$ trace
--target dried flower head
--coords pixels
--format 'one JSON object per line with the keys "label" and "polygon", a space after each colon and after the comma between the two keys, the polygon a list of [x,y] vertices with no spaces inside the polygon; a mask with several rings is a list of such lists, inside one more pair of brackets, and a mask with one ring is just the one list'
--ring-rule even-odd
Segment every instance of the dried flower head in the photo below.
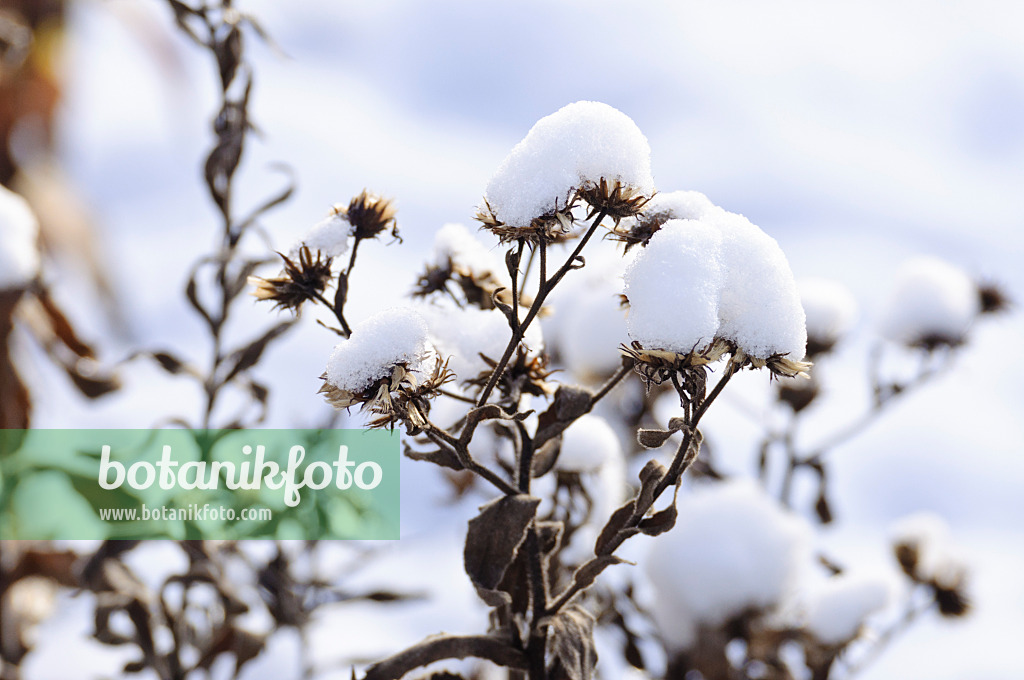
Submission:
{"label": "dried flower head", "polygon": [[321,378],[325,381],[319,392],[325,395],[326,402],[339,409],[349,409],[354,406],[359,406],[361,411],[378,415],[368,423],[371,428],[393,427],[399,423],[406,422],[411,434],[416,434],[426,425],[430,409],[430,400],[438,396],[441,386],[454,379],[454,374],[449,371],[447,362],[438,356],[429,375],[421,377],[418,371],[403,363],[393,365],[389,374],[374,381],[360,392],[340,388],[330,383],[325,373]]}
{"label": "dried flower head", "polygon": [[533,218],[528,226],[511,226],[499,221],[486,198],[483,207],[478,209],[475,218],[487,230],[499,238],[500,242],[505,243],[521,240],[531,244],[562,242],[571,238],[575,222],[572,210],[575,206],[575,196],[560,208],[556,203],[554,208],[543,215]]}
{"label": "dried flower head", "polygon": [[610,182],[602,176],[598,182],[586,182],[577,190],[577,194],[592,207],[588,219],[602,211],[615,220],[617,225],[622,218],[636,216],[648,202],[651,198],[636,187],[624,184],[617,180]]}
{"label": "dried flower head", "polygon": [[717,339],[703,348],[694,348],[687,354],[666,350],[644,348],[638,341],[633,341],[630,346],[621,345],[620,350],[634,361],[634,371],[642,377],[646,383],[658,385],[678,374],[700,368],[719,360],[723,355],[732,351],[731,345],[723,340]]}
{"label": "dried flower head", "polygon": [[[514,357],[508,363],[497,384],[498,391],[504,396],[516,401],[521,394],[529,394],[535,396],[551,395],[556,387],[547,380],[554,371],[548,369],[549,358],[546,353],[530,353],[525,346],[520,344]],[[489,368],[472,380],[467,380],[467,384],[482,388],[488,384],[493,370],[497,365],[497,361],[487,356],[481,357]]]}
{"label": "dried flower head", "polygon": [[330,257],[323,258],[318,251],[315,260],[311,250],[307,246],[299,249],[298,262],[280,253],[284,263],[284,269],[280,276],[265,278],[250,276],[248,282],[256,287],[251,294],[259,300],[273,300],[276,307],[297,311],[303,303],[316,297],[324,291],[332,277],[331,266],[332,261]]}
{"label": "dried flower head", "polygon": [[352,199],[346,209],[335,208],[336,213],[343,214],[352,226],[352,235],[358,240],[373,238],[389,229],[393,238],[400,241],[395,216],[397,211],[395,205],[391,201],[364,189],[360,194]]}
{"label": "dried flower head", "polygon": [[793,360],[782,354],[775,354],[763,359],[747,355],[742,349],[736,348],[733,352],[732,362],[739,368],[748,367],[755,369],[768,368],[773,377],[784,377],[793,378],[798,377],[810,379],[809,370],[812,366],[812,362]]}
{"label": "dried flower head", "polygon": [[993,283],[983,283],[979,285],[978,290],[980,301],[980,313],[984,314],[999,313],[1008,310],[1012,304],[1010,299],[1002,288]]}

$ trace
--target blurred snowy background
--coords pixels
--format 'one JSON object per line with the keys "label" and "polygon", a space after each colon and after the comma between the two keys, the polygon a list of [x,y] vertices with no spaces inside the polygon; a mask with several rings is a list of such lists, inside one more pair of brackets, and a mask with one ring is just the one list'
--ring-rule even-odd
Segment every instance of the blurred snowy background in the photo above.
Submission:
{"label": "blurred snowy background", "polygon": [[[658,189],[696,189],[726,209],[744,214],[779,241],[797,277],[827,276],[851,288],[860,306],[858,333],[826,367],[833,390],[819,422],[845,421],[865,400],[863,357],[899,263],[919,253],[940,256],[1024,299],[1024,5],[1012,2],[707,3],[526,0],[514,3],[294,0],[252,0],[239,6],[258,17],[286,56],[252,41],[255,87],[251,112],[264,137],[250,150],[239,181],[241,205],[256,202],[283,185],[270,166],[278,160],[292,167],[299,191],[264,221],[276,248],[283,248],[328,211],[366,187],[397,200],[403,245],[361,250],[348,310],[356,322],[410,289],[437,229],[446,222],[471,222],[489,176],[536,120],[575,100],[603,100],[630,116],[649,138]],[[165,3],[85,0],[71,3],[59,150],[95,221],[126,328],[115,334],[98,305],[83,305],[75,267],[50,266],[49,276],[87,336],[105,339],[106,359],[119,359],[139,347],[174,348],[205,357],[205,337],[182,295],[188,265],[215,246],[215,221],[200,175],[200,161],[210,144],[216,77],[206,58],[175,33]],[[929,617],[865,671],[861,678],[1020,678],[1024,668],[1018,645],[1024,630],[1024,418],[1024,369],[1016,354],[1024,337],[1023,317],[1014,312],[977,327],[952,371],[891,409],[881,421],[832,456],[836,524],[823,535],[831,554],[848,563],[890,562],[887,531],[900,516],[925,509],[944,516],[972,562],[973,615],[954,622]],[[388,612],[328,615],[315,641],[326,658],[363,651],[370,657],[439,630],[474,632],[484,621],[459,564],[463,524],[480,497],[451,508],[438,505],[446,493],[425,465],[403,465],[402,543],[386,548],[379,579],[413,560],[444,576],[447,601],[427,603],[397,624]],[[143,427],[198,406],[197,393],[140,363],[124,373],[127,388],[94,405],[81,400],[46,363],[27,358],[25,380],[35,387],[37,427]],[[276,346],[259,371],[273,386],[270,426],[317,426],[330,411],[316,392],[333,339],[309,322]],[[764,400],[766,377],[759,373],[710,411],[704,427],[728,470],[751,471],[759,425],[748,413]],[[59,677],[65,662],[53,655],[70,644],[82,654],[99,654],[91,642],[68,643],[69,618],[45,624],[25,677]],[[248,674],[296,677],[286,648]],[[266,321],[266,307],[252,308],[249,322]]]}

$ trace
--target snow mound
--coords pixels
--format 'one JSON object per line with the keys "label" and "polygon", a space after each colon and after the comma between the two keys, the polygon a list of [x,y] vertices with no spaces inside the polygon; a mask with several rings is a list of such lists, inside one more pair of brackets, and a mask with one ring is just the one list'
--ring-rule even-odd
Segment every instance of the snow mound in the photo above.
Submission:
{"label": "snow mound", "polygon": [[804,357],[806,345],[805,317],[790,266],[777,242],[741,215],[715,207],[706,210],[700,219],[670,220],[660,228],[626,271],[626,295],[630,302],[629,335],[646,348],[667,350],[684,354],[704,348],[716,337],[732,342],[750,356],[761,360],[780,354],[796,361]]}
{"label": "snow mound", "polygon": [[867,617],[889,605],[892,593],[891,584],[879,577],[844,573],[825,580],[815,591],[808,604],[805,629],[820,642],[827,645],[837,645],[845,643],[857,636]]}
{"label": "snow mound", "polygon": [[292,252],[296,252],[303,247],[307,247],[313,250],[317,250],[329,257],[339,257],[348,251],[348,239],[353,228],[344,215],[337,212],[333,213],[310,228],[307,232],[292,248]]}
{"label": "snow mound", "polygon": [[824,346],[832,346],[843,336],[850,331],[857,315],[857,303],[850,290],[837,281],[816,277],[806,277],[798,281],[801,302],[805,312],[808,338],[818,344]]}
{"label": "snow mound", "polygon": [[565,430],[559,455],[556,464],[557,468],[566,471],[583,473],[596,471],[610,461],[621,458],[623,454],[620,442],[615,432],[605,419],[592,414],[585,414]]}
{"label": "snow mound", "polygon": [[604,179],[632,187],[649,196],[655,191],[650,162],[650,148],[646,138],[630,118],[611,106],[599,102],[581,101],[566,106],[537,122],[522,141],[514,147],[486,186],[485,199],[498,220],[512,227],[526,227],[534,219],[565,206],[571,194],[580,187]]}
{"label": "snow mound", "polygon": [[651,612],[666,644],[673,651],[687,650],[695,641],[699,626],[718,626],[748,609],[770,611],[794,590],[811,558],[810,530],[805,521],[787,512],[750,481],[730,481],[692,491],[678,499],[679,520],[672,530],[655,540],[643,565],[655,592]]}
{"label": "snow mound", "polygon": [[907,261],[901,268],[881,320],[881,332],[891,340],[911,345],[926,343],[937,339],[954,345],[961,341],[969,325],[980,309],[980,300],[977,286],[962,269],[936,257],[922,256]]}
{"label": "snow mound", "polygon": [[398,364],[404,364],[411,370],[425,372],[433,369],[426,364],[434,353],[429,341],[427,323],[421,314],[410,308],[392,308],[381,311],[354,327],[350,338],[339,343],[332,352],[328,361],[326,377],[327,382],[337,388],[352,392],[360,392],[370,386],[377,380],[390,374],[393,367]]}

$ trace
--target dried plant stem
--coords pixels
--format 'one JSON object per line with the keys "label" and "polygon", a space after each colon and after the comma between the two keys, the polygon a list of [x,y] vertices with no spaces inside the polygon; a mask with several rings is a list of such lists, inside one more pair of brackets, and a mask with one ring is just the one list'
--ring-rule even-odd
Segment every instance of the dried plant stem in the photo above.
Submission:
{"label": "dried plant stem", "polygon": [[[586,571],[598,574],[613,563],[608,559],[621,544],[635,533],[636,528],[655,501],[661,496],[668,487],[676,485],[685,470],[689,451],[700,420],[712,403],[716,400],[737,370],[736,364],[729,361],[723,376],[708,395],[702,399],[688,423],[668,471],[655,488],[648,506],[643,508],[637,507],[627,521],[609,541],[603,555],[596,556],[580,567],[578,572]],[[556,614],[587,586],[574,578],[574,582],[562,592],[545,612],[545,616]],[[640,497],[639,493],[634,499],[635,507]]]}
{"label": "dried plant stem", "polygon": [[[576,267],[576,260],[606,215],[606,211],[602,210],[596,217],[569,257],[550,279],[546,279],[546,246],[543,242],[539,245],[540,251],[540,279],[537,295],[526,316],[514,331],[503,355],[494,369],[490,379],[477,401],[478,407],[486,403],[527,329],[539,312],[546,298],[568,271]],[[472,433],[474,423],[467,425],[466,432]]]}

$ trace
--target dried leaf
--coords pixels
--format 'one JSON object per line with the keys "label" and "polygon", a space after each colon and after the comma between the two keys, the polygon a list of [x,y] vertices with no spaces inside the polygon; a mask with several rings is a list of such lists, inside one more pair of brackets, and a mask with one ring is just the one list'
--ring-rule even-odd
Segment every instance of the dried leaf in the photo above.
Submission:
{"label": "dried leaf", "polygon": [[549,472],[555,465],[560,452],[562,437],[559,435],[548,440],[534,452],[531,474],[533,478],[538,478]]}
{"label": "dried leaf", "polygon": [[604,555],[588,562],[582,566],[574,573],[573,578],[574,582],[579,586],[581,590],[587,588],[594,583],[597,577],[607,567],[619,564],[626,563],[626,560],[613,555]]}
{"label": "dried leaf", "polygon": [[637,515],[643,515],[649,510],[655,500],[654,495],[656,488],[662,481],[668,473],[667,468],[657,460],[650,460],[644,467],[639,474],[639,478],[641,483],[641,488],[636,499],[635,511]]}
{"label": "dried leaf", "polygon": [[584,388],[570,385],[560,385],[551,404],[548,409],[539,415],[535,446],[540,447],[550,439],[560,434],[574,421],[589,411],[593,403],[593,394]]}
{"label": "dried leaf", "polygon": [[251,368],[257,364],[269,343],[281,335],[293,325],[294,321],[289,320],[272,327],[261,336],[246,346],[233,352],[226,360],[226,364],[232,366],[222,382],[227,383],[239,374]]}
{"label": "dried leaf", "polygon": [[540,500],[524,494],[501,497],[483,506],[479,515],[469,522],[464,554],[465,569],[475,586],[487,590],[495,590],[525,539]]}
{"label": "dried leaf", "polygon": [[[551,651],[562,673],[567,680],[592,680],[597,661],[597,652],[593,636],[594,618],[586,611],[578,606],[570,606],[555,616],[549,626]],[[557,677],[561,674],[556,670],[552,677]]]}
{"label": "dried leaf", "polygon": [[457,471],[464,470],[463,466],[454,453],[446,449],[437,449],[429,451],[417,451],[412,449],[407,446],[404,452],[406,456],[412,460],[429,462],[439,466]]}
{"label": "dried leaf", "polygon": [[676,522],[678,515],[678,511],[674,502],[669,507],[641,520],[638,526],[639,530],[646,535],[651,536],[656,536],[666,532],[673,528]]}
{"label": "dried leaf", "polygon": [[[612,542],[616,535],[623,531],[627,523],[632,516],[635,510],[635,505],[633,499],[616,510],[603,528],[595,544],[595,554],[599,556],[610,554]],[[634,528],[629,530],[633,536],[640,531]]]}
{"label": "dried leaf", "polygon": [[671,430],[651,429],[640,429],[637,433],[637,441],[644,447],[648,449],[655,449],[660,448],[675,433]]}

